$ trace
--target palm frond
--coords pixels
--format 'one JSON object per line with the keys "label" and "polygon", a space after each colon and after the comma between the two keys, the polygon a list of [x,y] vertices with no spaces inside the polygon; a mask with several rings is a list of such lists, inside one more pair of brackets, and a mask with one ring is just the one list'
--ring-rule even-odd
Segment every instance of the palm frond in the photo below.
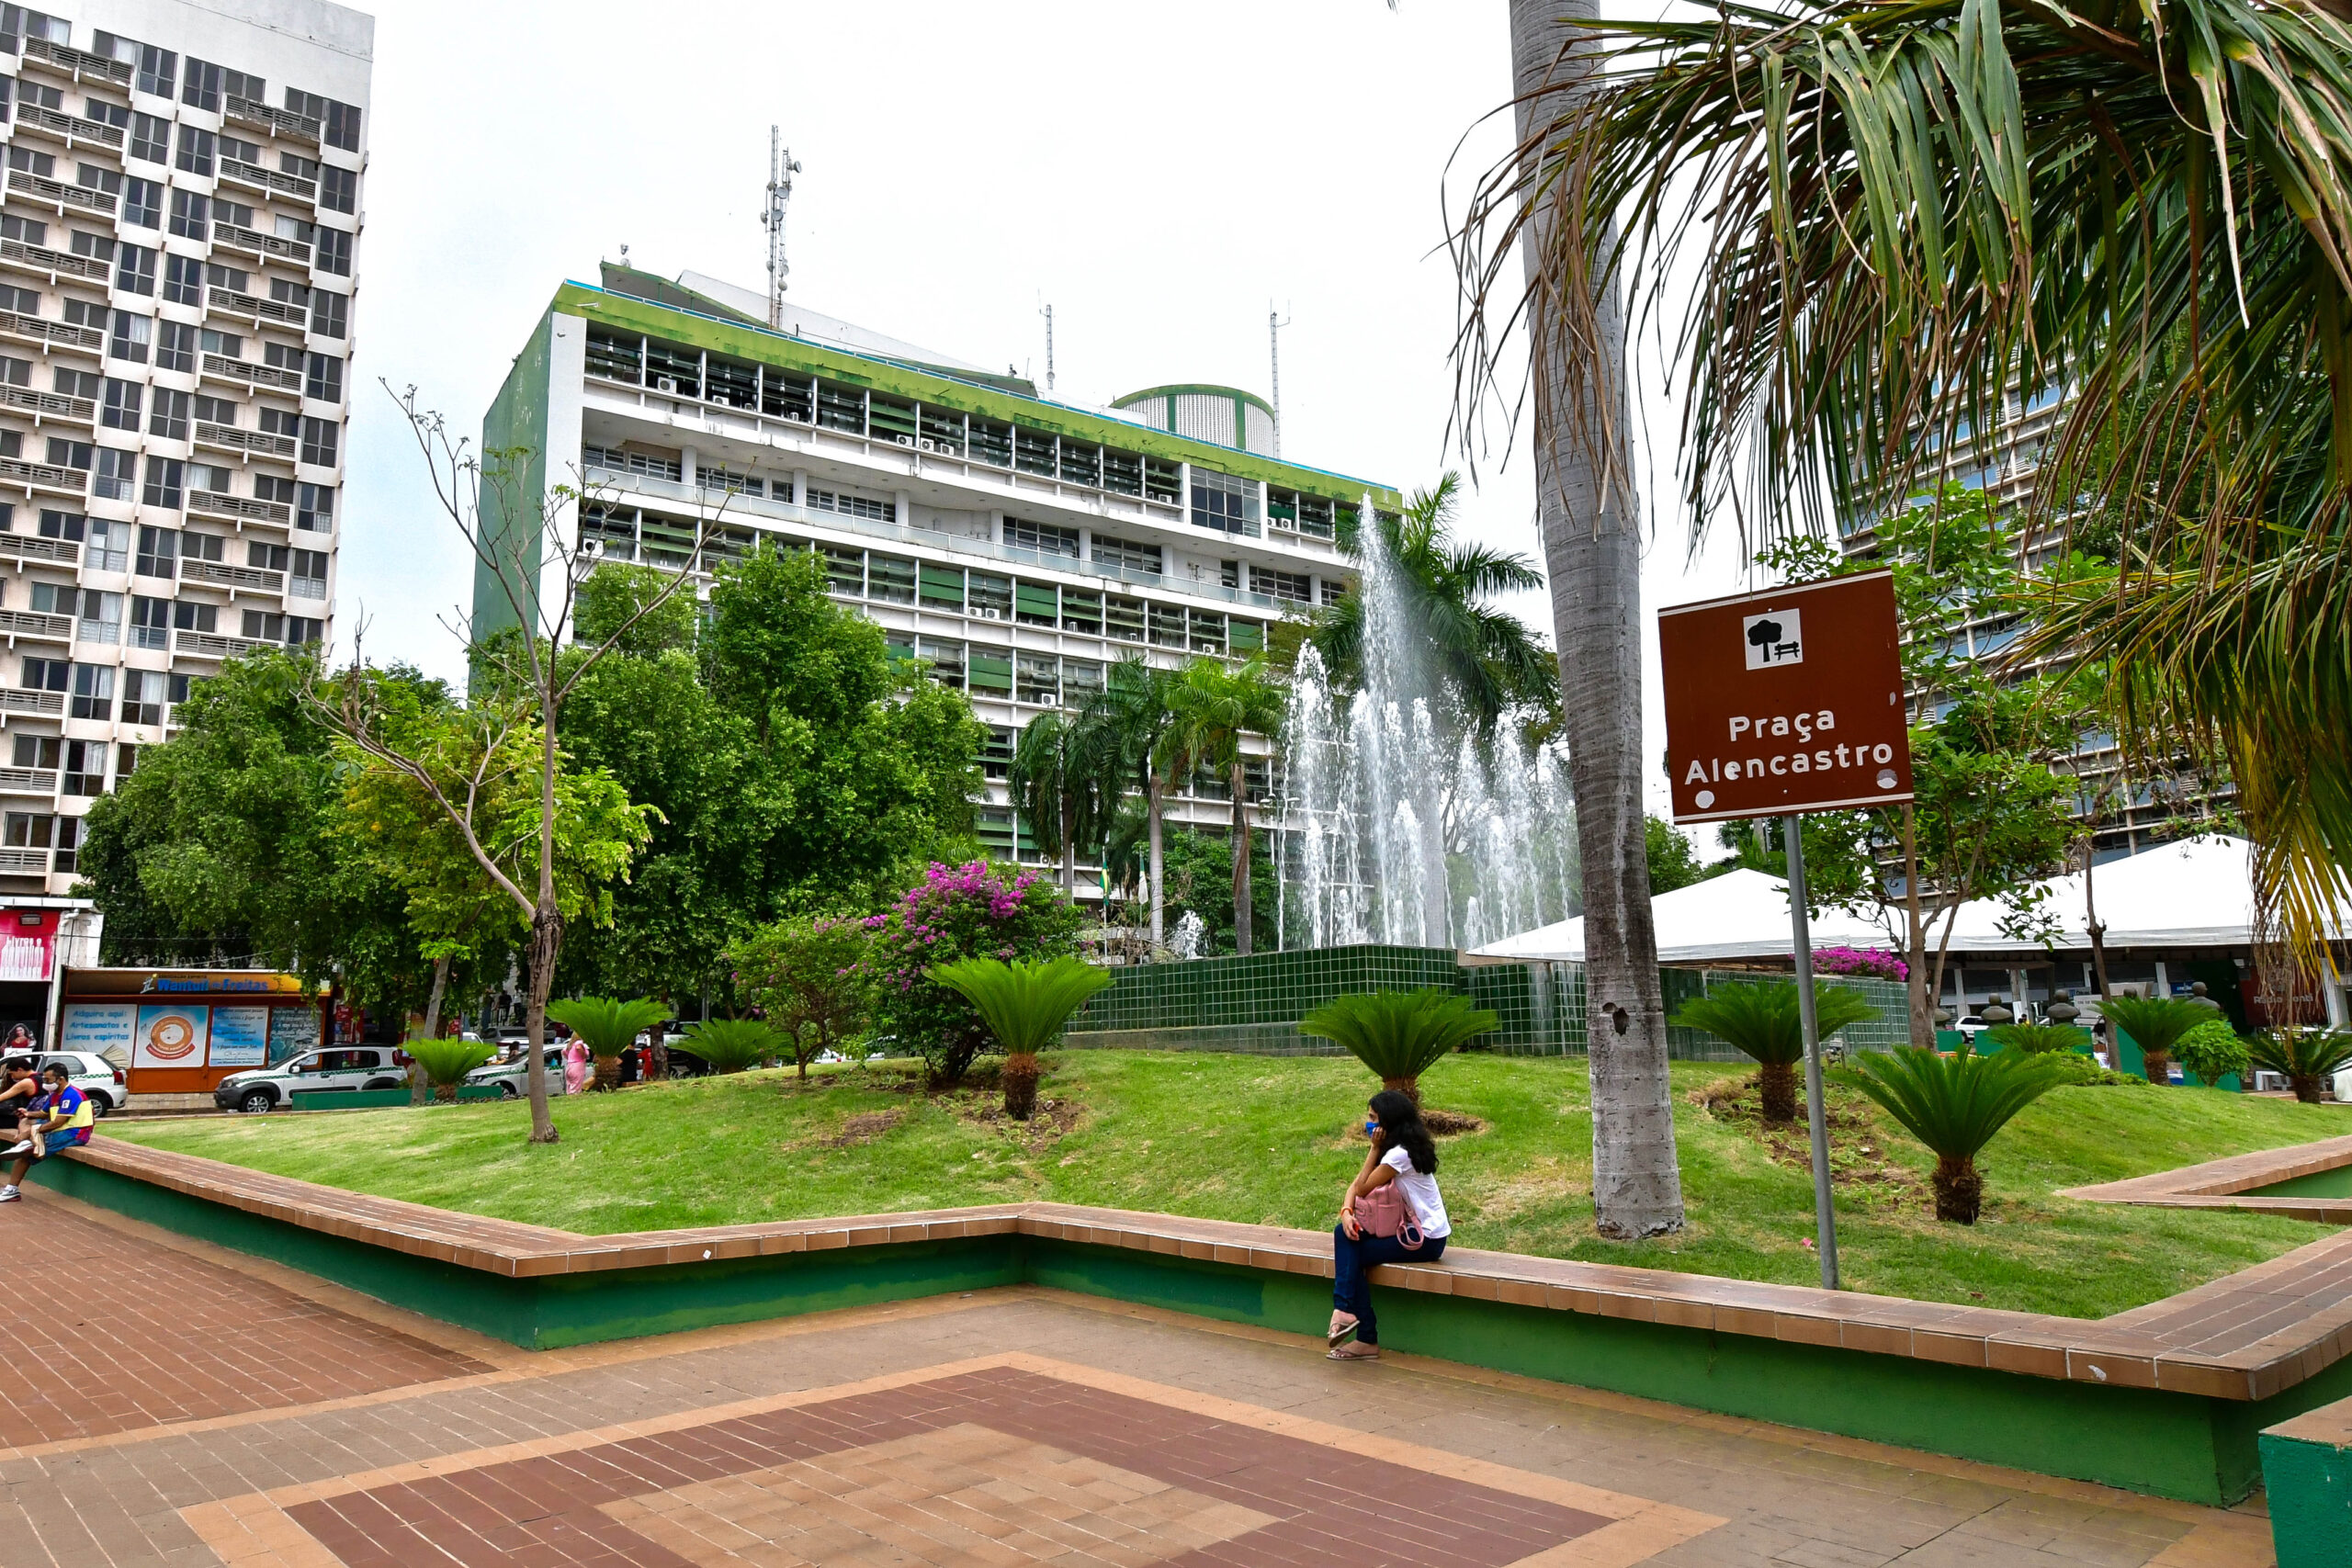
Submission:
{"label": "palm frond", "polygon": [[1860,1052],[1831,1077],[1871,1099],[1939,1158],[1970,1160],[2021,1110],[2064,1080],[2063,1071],[2046,1056],[2010,1050],[1981,1057],[1964,1046],[1950,1055],[1920,1047],[1899,1047],[1890,1053]]}
{"label": "palm frond", "polygon": [[669,1017],[669,1010],[663,1003],[649,999],[622,1000],[595,997],[584,997],[548,1002],[545,1015],[572,1031],[596,1055],[609,1057],[628,1049],[640,1032]]}
{"label": "palm frond", "polygon": [[1007,1055],[1033,1055],[1048,1047],[1060,1034],[1069,1019],[1094,994],[1113,982],[1110,973],[1067,955],[1042,962],[973,958],[935,965],[928,972],[931,979],[966,998]]}
{"label": "palm frond", "polygon": [[[1668,1021],[1675,1026],[1694,1029],[1714,1035],[1762,1065],[1793,1065],[1804,1059],[1799,994],[1794,981],[1769,983],[1733,982],[1712,987],[1704,997],[1684,1003]],[[1880,1010],[1848,987],[1815,983],[1815,997],[1818,1037],[1825,1042],[1848,1025],[1879,1018]]]}
{"label": "palm frond", "polygon": [[792,1046],[769,1024],[754,1019],[712,1019],[687,1027],[685,1048],[709,1064],[718,1074],[731,1074],[768,1060],[793,1055]]}
{"label": "palm frond", "polygon": [[1461,995],[1432,987],[1412,991],[1343,995],[1306,1013],[1298,1026],[1305,1034],[1335,1041],[1385,1081],[1414,1080],[1451,1051],[1498,1027],[1498,1014],[1476,1007]]}

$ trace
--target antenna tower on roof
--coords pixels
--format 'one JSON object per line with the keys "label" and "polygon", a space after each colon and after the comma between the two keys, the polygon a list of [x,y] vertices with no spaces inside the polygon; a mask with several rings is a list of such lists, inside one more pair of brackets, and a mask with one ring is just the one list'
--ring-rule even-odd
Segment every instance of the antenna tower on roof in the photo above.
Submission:
{"label": "antenna tower on roof", "polygon": [[780,127],[771,125],[771,176],[767,187],[767,202],[761,220],[768,234],[768,317],[771,329],[781,330],[783,323],[783,297],[787,286],[788,264],[786,260],[785,232],[786,209],[792,190],[792,175],[802,169],[781,141]]}

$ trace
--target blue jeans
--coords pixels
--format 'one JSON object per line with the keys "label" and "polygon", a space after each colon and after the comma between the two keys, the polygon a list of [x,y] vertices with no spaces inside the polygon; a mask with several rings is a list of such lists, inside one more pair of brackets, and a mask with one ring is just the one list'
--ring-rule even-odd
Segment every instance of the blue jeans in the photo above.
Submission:
{"label": "blue jeans", "polygon": [[1430,1262],[1438,1259],[1445,1248],[1446,1237],[1428,1238],[1419,1248],[1408,1249],[1396,1236],[1350,1238],[1343,1224],[1334,1225],[1334,1307],[1357,1318],[1359,1341],[1367,1345],[1377,1345],[1377,1330],[1367,1272],[1374,1266],[1398,1262]]}

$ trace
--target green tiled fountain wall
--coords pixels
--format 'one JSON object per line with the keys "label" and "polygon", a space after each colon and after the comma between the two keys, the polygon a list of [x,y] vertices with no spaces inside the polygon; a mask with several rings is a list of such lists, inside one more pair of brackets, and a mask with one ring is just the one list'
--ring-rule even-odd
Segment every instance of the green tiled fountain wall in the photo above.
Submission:
{"label": "green tiled fountain wall", "polygon": [[[1072,1047],[1220,1050],[1271,1055],[1338,1055],[1337,1045],[1302,1034],[1297,1022],[1309,1010],[1342,994],[1437,987],[1464,995],[1499,1016],[1498,1028],[1476,1045],[1514,1055],[1581,1054],[1586,1046],[1583,967],[1574,963],[1536,962],[1463,964],[1453,950],[1366,944],[1125,967],[1073,1021],[1067,1043]],[[1905,1039],[1904,987],[1883,980],[1839,977],[1824,982],[1859,989],[1882,1012],[1881,1020],[1849,1027],[1842,1038],[1854,1048],[1885,1047]],[[1672,968],[1659,971],[1668,1013],[1716,984],[1756,976]],[[1740,1060],[1733,1049],[1698,1032],[1669,1028],[1669,1054],[1680,1060]]]}

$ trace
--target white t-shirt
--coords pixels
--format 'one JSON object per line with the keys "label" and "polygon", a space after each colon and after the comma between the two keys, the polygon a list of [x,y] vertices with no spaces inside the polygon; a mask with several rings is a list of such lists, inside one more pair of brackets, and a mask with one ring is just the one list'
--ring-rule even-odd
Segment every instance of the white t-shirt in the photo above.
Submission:
{"label": "white t-shirt", "polygon": [[1401,1146],[1388,1150],[1380,1162],[1394,1171],[1393,1180],[1405,1198],[1408,1216],[1426,1238],[1434,1239],[1450,1235],[1450,1224],[1435,1177],[1414,1170],[1408,1152]]}

